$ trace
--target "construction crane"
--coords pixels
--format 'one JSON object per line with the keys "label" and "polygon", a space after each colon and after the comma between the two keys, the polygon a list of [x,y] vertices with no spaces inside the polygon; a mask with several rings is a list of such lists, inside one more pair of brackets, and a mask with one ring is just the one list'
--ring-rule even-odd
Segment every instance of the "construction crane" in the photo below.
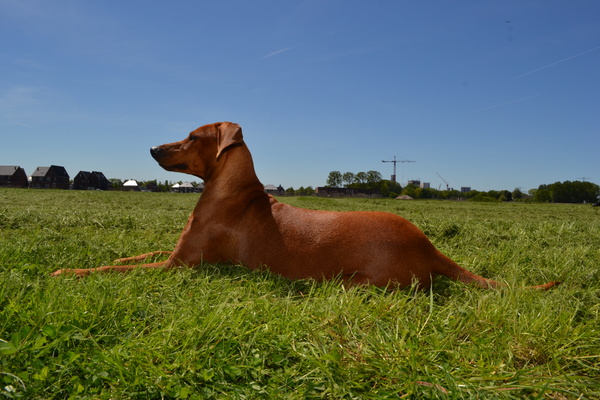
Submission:
{"label": "construction crane", "polygon": [[[393,182],[396,182],[396,163],[414,163],[417,161],[405,160],[398,160],[397,161],[396,156],[394,156],[393,160],[387,160],[389,161],[383,160],[381,161],[385,163],[389,162],[393,163],[393,174],[391,178],[392,183]],[[402,175],[402,179],[403,181],[403,177]]]}
{"label": "construction crane", "polygon": [[436,173],[442,180],[446,185],[446,190],[448,190],[449,192],[450,188],[448,182],[438,173],[436,171]]}

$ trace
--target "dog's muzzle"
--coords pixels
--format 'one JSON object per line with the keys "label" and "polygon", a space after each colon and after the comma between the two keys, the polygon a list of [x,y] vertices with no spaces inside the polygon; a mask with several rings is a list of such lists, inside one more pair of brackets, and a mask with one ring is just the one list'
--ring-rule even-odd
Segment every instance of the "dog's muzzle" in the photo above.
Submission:
{"label": "dog's muzzle", "polygon": [[184,163],[171,165],[165,165],[164,156],[169,153],[159,146],[155,146],[150,149],[151,156],[165,169],[172,171],[182,171],[187,169],[187,164]]}

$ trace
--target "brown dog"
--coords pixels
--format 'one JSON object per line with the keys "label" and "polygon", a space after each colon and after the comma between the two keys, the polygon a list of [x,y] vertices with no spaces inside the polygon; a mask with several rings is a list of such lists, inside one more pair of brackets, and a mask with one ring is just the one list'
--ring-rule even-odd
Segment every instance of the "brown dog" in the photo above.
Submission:
{"label": "brown dog", "polygon": [[[225,262],[239,263],[253,269],[266,267],[273,272],[291,279],[313,278],[319,280],[340,277],[345,283],[384,286],[408,286],[415,280],[423,287],[429,287],[433,276],[439,274],[484,288],[500,287],[501,283],[478,276],[461,267],[438,251],[418,228],[403,218],[390,213],[378,212],[333,212],[299,209],[279,202],[265,192],[255,173],[251,155],[243,140],[240,125],[225,122],[201,126],[182,141],[151,148],[151,154],[165,170],[192,174],[204,180],[205,188],[180,237],[174,250],[166,261],[152,264],[107,266],[90,269],[58,270],[53,275],[73,273],[79,276],[87,275],[92,271],[126,271],[132,268],[170,268],[180,266],[197,266],[204,262],[214,263]],[[156,252],[141,256],[116,260],[120,262],[140,261]],[[545,290],[555,285],[557,281],[533,287]]]}

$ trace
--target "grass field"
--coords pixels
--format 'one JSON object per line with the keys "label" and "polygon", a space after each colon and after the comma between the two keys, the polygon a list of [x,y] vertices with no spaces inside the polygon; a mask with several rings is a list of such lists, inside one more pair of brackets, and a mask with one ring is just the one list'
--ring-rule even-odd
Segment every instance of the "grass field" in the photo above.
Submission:
{"label": "grass field", "polygon": [[[387,292],[373,287],[345,289],[336,283],[292,282],[263,271],[250,271],[240,266],[208,265],[193,270],[161,271],[136,271],[130,274],[95,274],[83,279],[49,276],[54,269],[105,266],[114,259],[155,250],[172,249],[198,195],[3,189],[0,193],[0,394],[7,398],[47,399],[272,398],[290,399],[481,398],[600,399],[600,210],[581,205],[415,201],[300,198],[279,199],[300,207],[335,210],[382,210],[402,215],[421,228],[441,251],[476,273],[508,283],[508,289],[485,291],[440,278],[430,291],[400,290]],[[547,293],[519,288],[558,279],[565,283]]]}

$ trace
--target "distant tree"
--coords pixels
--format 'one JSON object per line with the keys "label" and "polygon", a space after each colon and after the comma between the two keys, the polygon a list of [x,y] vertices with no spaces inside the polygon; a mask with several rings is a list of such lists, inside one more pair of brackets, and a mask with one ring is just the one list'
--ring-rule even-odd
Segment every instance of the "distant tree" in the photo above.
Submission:
{"label": "distant tree", "polygon": [[390,190],[389,185],[387,181],[381,181],[379,185],[379,190],[380,194],[384,197],[388,197],[389,196],[391,191]]}
{"label": "distant tree", "polygon": [[331,171],[329,174],[328,179],[327,177],[326,185],[330,187],[341,187],[342,183],[342,175],[340,171]]}
{"label": "distant tree", "polygon": [[506,190],[499,192],[501,193],[498,199],[498,200],[503,201],[508,201],[508,202],[512,201],[512,194],[510,191]]}
{"label": "distant tree", "polygon": [[290,187],[285,190],[285,194],[289,196],[293,196],[295,193],[294,188],[292,187]]}
{"label": "distant tree", "polygon": [[356,177],[355,183],[362,184],[367,183],[367,173],[363,172],[358,172],[355,177]]}
{"label": "distant tree", "polygon": [[523,198],[525,196],[519,188],[515,188],[512,193],[512,196],[513,200],[519,200]]}
{"label": "distant tree", "polygon": [[540,185],[538,188],[533,194],[534,201],[539,202],[550,202],[553,200],[552,199],[548,185]]}
{"label": "distant tree", "polygon": [[[393,192],[397,193],[401,193],[403,188],[402,187],[398,182],[393,182],[389,180],[385,181],[388,183],[390,191]],[[397,195],[393,197],[397,197],[399,195]]]}
{"label": "distant tree", "polygon": [[315,194],[315,190],[310,186],[308,186],[305,188],[301,186],[299,189],[295,190],[295,195],[302,196],[311,196]]}
{"label": "distant tree", "polygon": [[112,178],[110,179],[109,180],[110,185],[112,188],[112,190],[120,190],[123,182],[119,179],[116,179]]}
{"label": "distant tree", "polygon": [[498,200],[502,194],[500,191],[495,190],[491,190],[486,193],[487,196],[495,199]]}
{"label": "distant tree", "polygon": [[471,199],[478,195],[480,192],[476,190],[472,190],[463,194],[466,199]]}
{"label": "distant tree", "polygon": [[387,197],[396,198],[402,190],[402,188],[397,182],[393,182],[389,180],[381,180],[376,186],[376,188],[383,197]]}
{"label": "distant tree", "polygon": [[307,188],[302,187],[296,191],[296,194],[298,194],[302,196],[307,196],[314,195],[314,189],[310,186],[305,187]]}
{"label": "distant tree", "polygon": [[153,192],[157,192],[158,190],[158,184],[156,180],[153,180],[149,181],[143,182],[141,186],[146,188],[146,190]]}
{"label": "distant tree", "polygon": [[480,202],[497,202],[498,200],[487,193],[485,192],[478,192],[476,195],[469,199],[469,201]]}
{"label": "distant tree", "polygon": [[161,192],[168,192],[171,190],[172,184],[167,180],[165,180],[163,184],[159,184],[158,186],[158,190]]}
{"label": "distant tree", "polygon": [[401,195],[406,195],[415,198],[417,197],[417,189],[419,189],[419,187],[413,184],[408,184],[402,191]]}
{"label": "distant tree", "polygon": [[347,187],[352,184],[354,183],[356,178],[354,173],[350,172],[345,172],[342,176],[342,180],[344,184],[345,187]]}
{"label": "distant tree", "polygon": [[429,188],[419,188],[420,190],[419,197],[417,198],[424,199],[431,199],[434,197],[434,193],[433,189]]}
{"label": "distant tree", "polygon": [[451,191],[447,191],[447,198],[450,199],[457,199],[462,198],[462,194],[460,191],[456,190],[449,190]]}
{"label": "distant tree", "polygon": [[380,172],[371,170],[366,173],[366,182],[369,186],[371,188],[375,188],[377,184],[381,181],[382,181],[382,175]]}

